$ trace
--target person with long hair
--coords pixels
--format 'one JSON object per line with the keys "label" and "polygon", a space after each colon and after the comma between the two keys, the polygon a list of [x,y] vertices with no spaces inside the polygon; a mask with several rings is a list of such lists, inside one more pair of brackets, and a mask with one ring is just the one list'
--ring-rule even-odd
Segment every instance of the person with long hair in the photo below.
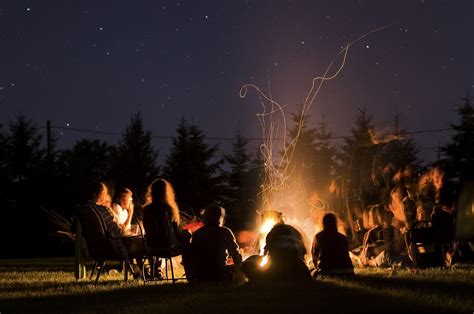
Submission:
{"label": "person with long hair", "polygon": [[[155,179],[148,187],[146,197],[146,205],[143,209],[143,223],[145,231],[145,235],[148,247],[152,250],[161,249],[169,250],[169,253],[173,255],[182,255],[183,261],[183,265],[186,269],[188,264],[187,257],[189,248],[190,234],[186,231],[180,229],[181,220],[180,215],[179,208],[176,202],[174,190],[171,184],[166,179]],[[161,261],[158,261],[157,266],[160,272]]]}
{"label": "person with long hair", "polygon": [[323,226],[323,230],[315,235],[312,247],[312,256],[314,264],[317,265],[317,270],[316,274],[329,275],[354,275],[353,266],[349,254],[349,249],[347,237],[337,231],[337,219],[335,215],[331,213],[327,213],[323,218],[322,222]]}

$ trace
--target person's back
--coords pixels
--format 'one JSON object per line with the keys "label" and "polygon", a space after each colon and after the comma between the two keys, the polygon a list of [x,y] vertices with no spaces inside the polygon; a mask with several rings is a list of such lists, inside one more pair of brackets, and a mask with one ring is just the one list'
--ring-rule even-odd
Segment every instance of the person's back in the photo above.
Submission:
{"label": "person's back", "polygon": [[312,251],[313,260],[315,263],[319,261],[318,267],[321,274],[353,274],[353,266],[349,254],[349,250],[347,238],[342,234],[337,231],[336,222],[336,217],[332,214],[327,214],[323,219],[324,230],[315,235]]}
{"label": "person's back", "polygon": [[192,276],[199,281],[226,281],[231,280],[230,275],[230,269],[226,267],[228,255],[232,257],[234,265],[238,265],[242,262],[242,257],[238,250],[238,245],[232,232],[229,228],[222,226],[225,211],[221,207],[213,205],[208,207],[204,214],[204,221],[205,225],[196,231],[193,235],[191,245],[193,272]]}
{"label": "person's back", "polygon": [[147,242],[147,246],[150,248],[171,248],[178,245],[177,234],[177,224],[171,221],[171,208],[166,202],[157,202],[145,206],[143,210],[143,223],[145,231],[145,235]]}
{"label": "person's back", "polygon": [[342,233],[326,231],[322,231],[315,235],[315,242],[319,249],[319,253],[318,260],[320,261],[319,268],[323,271],[335,269],[346,268],[352,268],[352,264],[350,258],[348,254],[349,249],[348,246],[347,239]]}
{"label": "person's back", "polygon": [[298,281],[302,282],[311,280],[311,276],[307,267],[304,261],[304,257],[306,250],[301,233],[291,225],[280,223],[273,227],[271,231],[266,235],[265,241],[266,245],[264,250],[268,255],[268,262],[261,268],[262,257],[255,255],[248,258],[241,267],[243,271],[251,283],[280,282]]}
{"label": "person's back", "polygon": [[242,257],[238,253],[234,235],[230,229],[216,225],[205,225],[194,233],[192,240],[192,252],[195,275],[198,280],[215,281],[225,280],[226,272],[225,270],[228,256],[227,252],[232,255],[233,255],[234,263],[240,263]]}

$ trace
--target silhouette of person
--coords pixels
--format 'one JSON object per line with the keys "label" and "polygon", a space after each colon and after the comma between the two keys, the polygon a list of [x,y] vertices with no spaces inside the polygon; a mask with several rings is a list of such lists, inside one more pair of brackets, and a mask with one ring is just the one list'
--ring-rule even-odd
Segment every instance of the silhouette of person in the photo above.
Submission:
{"label": "silhouette of person", "polygon": [[[193,234],[191,246],[193,271],[190,279],[194,279],[198,281],[231,281],[236,267],[241,265],[242,257],[238,250],[239,248],[233,233],[229,228],[223,226],[225,214],[225,209],[216,205],[211,205],[205,210],[203,215],[204,225]],[[229,255],[232,259],[234,265],[227,265]]]}
{"label": "silhouette of person", "polygon": [[250,282],[254,282],[293,281],[309,281],[311,277],[304,261],[304,257],[306,250],[301,233],[291,225],[281,223],[274,226],[268,234],[266,238],[266,245],[264,249],[265,253],[268,253],[268,263],[262,267],[261,263],[262,257],[258,256],[252,256],[247,259],[242,266],[242,270],[248,278]]}
{"label": "silhouette of person", "polygon": [[353,265],[349,256],[349,248],[347,238],[337,230],[337,219],[335,215],[330,212],[323,217],[323,230],[315,235],[312,247],[312,255],[314,264],[317,265],[317,272],[314,274],[331,275],[354,275]]}
{"label": "silhouette of person", "polygon": [[[189,254],[189,241],[191,237],[189,232],[180,229],[181,219],[178,206],[176,203],[174,190],[171,184],[165,179],[155,179],[149,186],[147,190],[147,204],[143,209],[143,222],[147,247],[153,252],[164,251],[166,255],[171,255],[173,256],[182,255],[182,262],[186,272],[189,266],[188,258]],[[156,266],[160,273],[161,260],[158,259]],[[162,275],[158,274],[158,277]]]}

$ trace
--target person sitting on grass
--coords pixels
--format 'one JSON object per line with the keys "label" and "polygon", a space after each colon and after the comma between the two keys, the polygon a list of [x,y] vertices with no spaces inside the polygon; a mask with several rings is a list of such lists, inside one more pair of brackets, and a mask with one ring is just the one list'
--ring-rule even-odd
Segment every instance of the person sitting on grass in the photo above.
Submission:
{"label": "person sitting on grass", "polygon": [[[228,228],[223,226],[225,214],[225,209],[216,205],[212,205],[205,209],[203,216],[204,225],[193,234],[191,245],[192,259],[192,273],[187,274],[189,280],[212,282],[231,282],[235,271],[242,261],[242,257],[239,251],[239,247],[232,231]],[[229,254],[232,259],[233,265],[227,265],[229,261]]]}
{"label": "person sitting on grass", "polygon": [[255,255],[250,257],[245,260],[242,266],[242,270],[248,278],[251,283],[261,283],[279,281],[296,281],[300,282],[309,281],[311,278],[309,271],[304,261],[304,257],[306,252],[302,235],[297,229],[290,225],[282,223],[279,223],[273,227],[266,237],[266,244],[264,250],[268,255],[268,261],[266,264],[262,263],[263,257]]}
{"label": "person sitting on grass", "polygon": [[313,261],[318,270],[312,275],[342,275],[349,276],[354,275],[354,269],[349,254],[349,249],[347,237],[337,231],[337,219],[335,215],[331,213],[329,213],[324,216],[322,221],[323,225],[323,230],[315,235],[312,246],[312,255]]}

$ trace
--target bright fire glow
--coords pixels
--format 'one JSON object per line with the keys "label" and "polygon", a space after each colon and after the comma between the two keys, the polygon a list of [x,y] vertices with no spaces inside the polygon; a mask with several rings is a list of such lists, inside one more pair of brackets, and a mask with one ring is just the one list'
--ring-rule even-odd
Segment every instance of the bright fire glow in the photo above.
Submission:
{"label": "bright fire glow", "polygon": [[260,267],[264,267],[268,262],[269,257],[267,256],[269,255],[264,255],[266,256],[263,256],[261,261],[259,265]]}
{"label": "bright fire glow", "polygon": [[267,218],[262,224],[259,231],[260,231],[260,242],[259,255],[264,255],[265,241],[267,234],[270,232],[274,225],[276,225],[277,221],[276,220],[272,218]]}
{"label": "bright fire glow", "polygon": [[[246,84],[241,87],[240,97],[245,98],[249,89],[255,90],[259,98],[263,111],[256,115],[262,127],[264,141],[259,147],[264,160],[264,174],[259,195],[263,208],[271,208],[283,213],[286,217],[286,222],[302,229],[306,228],[305,223],[312,218],[311,210],[318,210],[317,206],[312,206],[310,201],[311,191],[307,191],[306,181],[304,179],[305,172],[304,163],[296,160],[298,142],[308,113],[325,82],[335,79],[344,68],[348,54],[349,48],[369,35],[389,27],[383,26],[367,33],[344,46],[326,68],[321,76],[317,76],[312,79],[310,88],[305,97],[301,107],[300,120],[297,124],[297,133],[290,138],[288,133],[286,113],[287,105],[282,104],[275,100],[270,90],[270,82],[268,82],[269,89],[266,93],[255,84]],[[260,230],[260,255],[263,255],[265,244],[265,237],[277,221],[269,219],[262,222]],[[312,237],[314,233],[309,230],[306,237]]]}
{"label": "bright fire glow", "polygon": [[266,236],[271,230],[276,223],[276,221],[274,219],[270,218],[265,221],[260,228],[260,233],[265,235]]}

